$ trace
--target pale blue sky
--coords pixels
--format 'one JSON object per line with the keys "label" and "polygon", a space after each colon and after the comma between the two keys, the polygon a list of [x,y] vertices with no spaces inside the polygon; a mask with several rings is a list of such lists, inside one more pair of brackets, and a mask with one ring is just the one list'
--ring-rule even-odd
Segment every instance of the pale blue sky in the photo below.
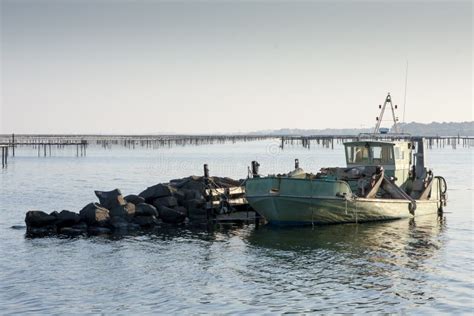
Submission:
{"label": "pale blue sky", "polygon": [[362,2],[358,1],[254,2],[182,1],[178,2],[150,1],[17,1],[1,0],[1,133],[192,133],[237,132],[284,128],[335,128],[372,126],[380,104],[389,90],[396,104],[403,104],[405,64],[409,60],[406,120],[420,122],[473,120],[472,103],[472,2]]}

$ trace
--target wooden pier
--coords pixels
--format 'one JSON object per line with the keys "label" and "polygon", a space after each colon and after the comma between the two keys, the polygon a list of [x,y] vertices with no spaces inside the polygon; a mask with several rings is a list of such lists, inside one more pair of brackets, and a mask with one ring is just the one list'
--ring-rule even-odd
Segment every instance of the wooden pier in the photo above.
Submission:
{"label": "wooden pier", "polygon": [[[231,134],[227,135],[25,135],[0,135],[0,144],[12,147],[14,156],[14,148],[18,146],[28,146],[41,147],[44,154],[44,145],[49,150],[50,146],[56,147],[75,146],[79,147],[78,152],[83,147],[90,145],[97,145],[105,148],[109,148],[113,146],[119,146],[133,149],[137,147],[156,148],[177,146],[204,145],[258,141],[273,139],[280,142],[280,147],[283,148],[288,145],[298,145],[307,148],[311,148],[311,146],[321,146],[327,148],[334,148],[334,143],[342,143],[346,141],[353,141],[359,139],[359,135],[311,135],[307,136],[297,135],[254,135],[250,134],[234,135]],[[436,136],[409,135],[405,136],[398,136],[399,139],[406,138],[418,138],[422,137],[426,140],[429,147],[442,147],[449,146],[470,147],[474,146],[474,136]]]}
{"label": "wooden pier", "polygon": [[[2,152],[2,168],[8,164],[9,148],[13,157],[15,156],[15,150],[20,147],[28,147],[36,149],[38,156],[52,156],[52,148],[58,149],[76,147],[76,157],[85,156],[88,145],[99,146],[103,148],[110,148],[115,145],[131,149],[140,148],[148,148],[153,149],[177,146],[190,146],[232,143],[269,140],[273,140],[280,143],[280,148],[283,149],[288,146],[302,146],[309,149],[313,146],[317,146],[334,150],[334,144],[341,144],[347,141],[359,140],[361,135],[312,135],[308,136],[294,135],[220,135],[27,135],[5,134],[0,136],[0,145]],[[396,137],[380,134],[381,139],[389,137],[393,140],[411,138],[424,138],[427,148],[438,148],[451,147],[455,149],[459,147],[474,147],[474,136],[425,136],[401,135]]]}
{"label": "wooden pier", "polygon": [[71,139],[67,136],[61,137],[37,137],[34,135],[20,135],[20,138],[14,134],[9,137],[5,135],[0,135],[0,146],[2,154],[2,168],[6,167],[8,163],[9,149],[11,149],[12,157],[15,157],[15,150],[19,147],[29,147],[37,149],[38,157],[43,156],[52,156],[52,148],[62,149],[61,148],[76,146],[76,156],[85,156],[88,143],[86,140],[81,140]]}
{"label": "wooden pier", "polygon": [[[309,149],[315,145],[324,147],[334,149],[334,143],[341,144],[350,141],[356,141],[362,138],[358,135],[322,135],[300,136],[288,135],[290,136],[280,136],[280,148],[290,145],[299,145]],[[436,146],[438,148],[443,148],[446,146],[451,146],[454,150],[458,147],[474,147],[474,136],[426,136],[400,135],[395,137],[389,136],[383,136],[383,134],[379,136],[379,140],[391,140],[414,139],[421,138],[425,139],[425,146],[430,149]]]}

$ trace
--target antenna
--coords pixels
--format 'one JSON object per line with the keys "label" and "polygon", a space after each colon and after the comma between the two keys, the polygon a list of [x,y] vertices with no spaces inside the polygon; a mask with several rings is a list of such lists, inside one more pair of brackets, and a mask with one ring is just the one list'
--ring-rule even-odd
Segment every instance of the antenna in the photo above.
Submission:
{"label": "antenna", "polygon": [[405,111],[406,103],[407,87],[408,70],[408,59],[406,62],[406,68],[405,85],[404,101],[403,108],[403,123],[405,123]]}

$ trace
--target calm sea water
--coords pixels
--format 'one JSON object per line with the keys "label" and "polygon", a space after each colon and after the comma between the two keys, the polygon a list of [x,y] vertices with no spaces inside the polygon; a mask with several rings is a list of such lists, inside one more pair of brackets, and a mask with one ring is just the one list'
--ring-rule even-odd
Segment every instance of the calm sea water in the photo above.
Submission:
{"label": "calm sea water", "polygon": [[449,201],[444,218],[429,217],[380,223],[335,225],[312,228],[283,228],[244,226],[218,227],[212,232],[188,228],[169,228],[140,235],[61,239],[57,238],[25,239],[25,230],[10,227],[24,224],[24,213],[31,208],[49,211],[66,209],[77,211],[96,198],[92,190],[108,190],[118,187],[125,194],[138,193],[148,186],[175,178],[202,173],[202,165],[207,162],[213,175],[245,178],[251,160],[259,160],[262,174],[286,172],[292,169],[294,158],[299,158],[301,167],[314,172],[325,166],[344,166],[342,147],[338,145],[335,149],[288,147],[282,152],[275,141],[133,150],[117,147],[110,149],[89,147],[87,157],[75,157],[75,149],[54,151],[52,157],[37,157],[35,150],[19,149],[16,156],[0,174],[0,314],[21,313],[95,313],[116,314],[157,312],[176,313],[242,313],[327,312],[354,313],[377,312],[418,314],[447,313],[472,313],[474,309],[473,149],[434,149],[428,151],[430,165],[436,174],[445,176],[448,182]]}

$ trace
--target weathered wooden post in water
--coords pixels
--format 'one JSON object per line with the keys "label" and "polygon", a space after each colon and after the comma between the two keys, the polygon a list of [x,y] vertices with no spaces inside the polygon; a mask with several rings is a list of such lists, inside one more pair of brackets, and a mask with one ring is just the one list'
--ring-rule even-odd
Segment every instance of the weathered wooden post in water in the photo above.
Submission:
{"label": "weathered wooden post in water", "polygon": [[6,167],[7,166],[8,158],[8,145],[3,145],[1,146],[2,152],[2,168]]}
{"label": "weathered wooden post in water", "polygon": [[12,155],[14,158],[15,154],[15,135],[13,132],[12,137]]}
{"label": "weathered wooden post in water", "polygon": [[[207,194],[205,195],[206,203],[206,212],[207,222],[209,223],[211,219],[212,215],[211,212],[213,211],[212,206],[212,190]],[[203,165],[204,175],[204,181],[206,188],[209,188],[209,172],[208,165],[206,164]]]}

